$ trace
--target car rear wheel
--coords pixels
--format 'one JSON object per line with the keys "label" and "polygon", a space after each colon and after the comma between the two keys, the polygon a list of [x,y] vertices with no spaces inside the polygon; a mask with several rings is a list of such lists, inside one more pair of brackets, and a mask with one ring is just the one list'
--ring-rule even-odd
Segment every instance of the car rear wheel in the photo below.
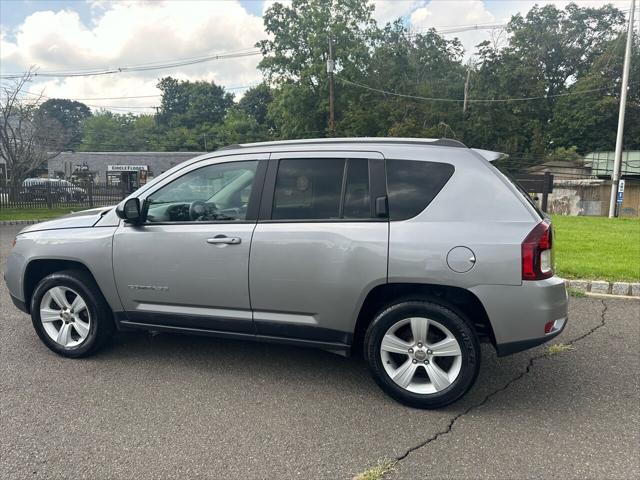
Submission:
{"label": "car rear wheel", "polygon": [[385,392],[402,403],[418,408],[438,408],[456,401],[470,389],[478,375],[481,354],[478,340],[470,324],[459,314],[439,303],[427,301],[405,301],[391,306],[380,313],[369,326],[365,339],[365,348],[368,364],[375,380]]}
{"label": "car rear wheel", "polygon": [[69,270],[54,273],[42,279],[35,289],[31,302],[31,314],[34,327],[39,337],[48,348],[61,355],[69,357],[81,357],[91,355],[110,338],[114,330],[114,325],[111,312],[99,289],[91,277],[82,271]]}

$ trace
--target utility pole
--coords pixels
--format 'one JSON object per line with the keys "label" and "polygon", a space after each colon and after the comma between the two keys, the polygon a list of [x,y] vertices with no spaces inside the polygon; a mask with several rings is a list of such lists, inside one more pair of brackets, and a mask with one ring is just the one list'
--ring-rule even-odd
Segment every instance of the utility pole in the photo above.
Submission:
{"label": "utility pole", "polygon": [[335,63],[333,59],[333,53],[332,40],[329,34],[329,50],[327,62],[327,71],[329,79],[329,116],[328,127],[330,136],[335,136],[335,123],[334,100],[334,75]]}
{"label": "utility pole", "polygon": [[469,61],[468,64],[467,74],[465,83],[464,88],[464,95],[463,110],[463,114],[466,113],[467,108],[468,90],[470,77],[471,67],[471,61]]}
{"label": "utility pole", "polygon": [[207,145],[207,140],[206,135],[207,134],[203,133],[204,144],[205,152],[208,152]]}
{"label": "utility pole", "polygon": [[635,0],[632,0],[629,15],[629,20],[624,61],[620,103],[616,142],[614,168],[612,174],[612,181],[609,208],[609,218],[614,218],[616,215],[616,202],[621,166],[623,142],[624,125],[629,75],[634,25],[634,18]]}

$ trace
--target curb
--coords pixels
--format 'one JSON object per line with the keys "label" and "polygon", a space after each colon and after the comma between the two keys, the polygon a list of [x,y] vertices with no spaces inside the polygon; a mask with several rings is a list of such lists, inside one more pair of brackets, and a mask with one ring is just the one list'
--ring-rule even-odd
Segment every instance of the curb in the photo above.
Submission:
{"label": "curb", "polygon": [[625,297],[640,298],[640,283],[624,282],[610,282],[598,280],[588,280],[577,279],[573,280],[566,280],[567,286],[584,293],[596,296],[603,295],[619,297]]}
{"label": "curb", "polygon": [[640,297],[635,296],[623,295],[604,294],[594,293],[585,293],[586,297],[596,298],[609,299],[617,299],[635,301],[639,301]]}
{"label": "curb", "polygon": [[27,225],[39,223],[46,221],[47,220],[2,220],[4,221],[0,221],[0,226],[19,225]]}

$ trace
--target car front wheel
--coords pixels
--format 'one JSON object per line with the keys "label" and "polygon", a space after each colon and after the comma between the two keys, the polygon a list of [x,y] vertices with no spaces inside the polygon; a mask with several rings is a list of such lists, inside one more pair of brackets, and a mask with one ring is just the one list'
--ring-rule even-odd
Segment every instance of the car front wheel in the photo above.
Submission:
{"label": "car front wheel", "polygon": [[467,321],[445,305],[428,301],[407,301],[390,306],[379,314],[369,326],[365,339],[365,351],[370,370],[379,386],[392,397],[409,406],[428,409],[441,407],[456,401],[470,389],[478,375],[481,351],[476,335]]}
{"label": "car front wheel", "polygon": [[113,334],[114,326],[111,311],[94,281],[89,275],[81,271],[70,270],[53,273],[42,279],[35,289],[31,302],[31,314],[34,327],[39,337],[48,348],[61,355],[69,357],[81,357],[91,355]]}

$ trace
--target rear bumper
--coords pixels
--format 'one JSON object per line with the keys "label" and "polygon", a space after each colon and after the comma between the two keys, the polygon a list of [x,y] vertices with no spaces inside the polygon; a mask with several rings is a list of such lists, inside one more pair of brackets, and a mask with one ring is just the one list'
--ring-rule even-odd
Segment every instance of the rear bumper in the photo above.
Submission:
{"label": "rear bumper", "polygon": [[563,331],[568,319],[567,318],[566,318],[556,320],[561,326],[543,337],[532,339],[500,344],[496,345],[496,348],[498,356],[506,356],[526,350],[545,343],[558,335]]}
{"label": "rear bumper", "polygon": [[[483,304],[490,320],[496,341],[496,349],[500,356],[512,354],[545,343],[561,333],[566,325],[568,317],[568,299],[564,279],[553,277],[548,279],[537,281],[523,281],[522,285],[514,286],[482,285],[470,289]],[[549,332],[545,334],[545,326],[550,323],[554,324]]]}

